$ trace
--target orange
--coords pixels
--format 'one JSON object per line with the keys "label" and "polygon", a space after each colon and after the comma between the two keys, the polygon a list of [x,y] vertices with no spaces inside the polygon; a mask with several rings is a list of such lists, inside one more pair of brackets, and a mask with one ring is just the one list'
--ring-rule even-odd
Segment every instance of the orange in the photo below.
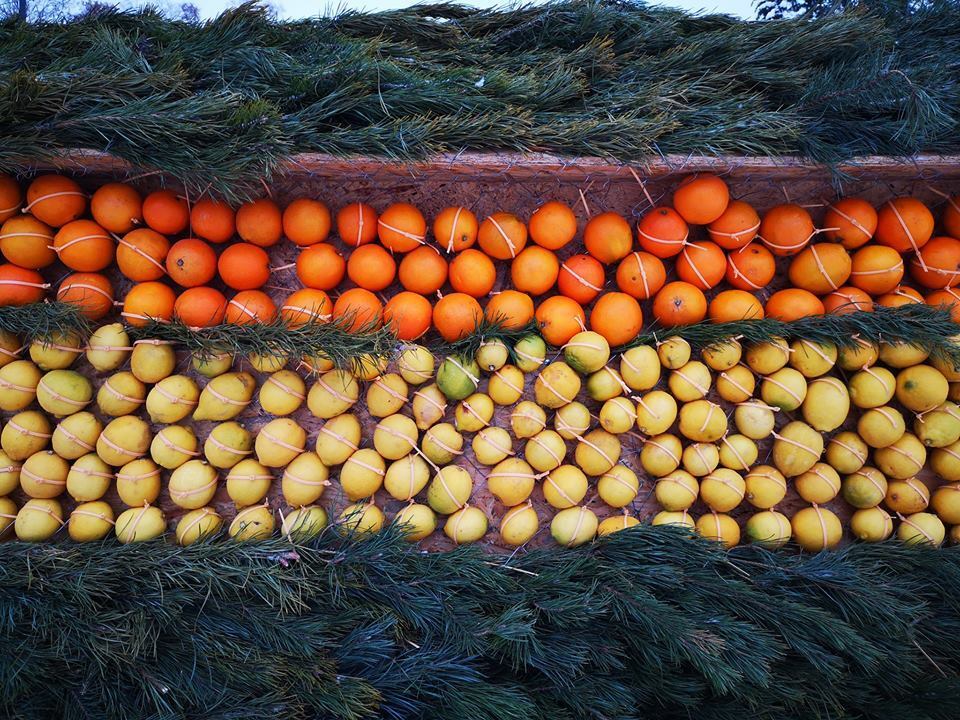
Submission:
{"label": "orange", "polygon": [[606,212],[590,218],[587,223],[584,230],[584,245],[588,254],[603,264],[610,264],[620,261],[633,249],[633,237],[630,225],[622,216],[613,212]]}
{"label": "orange", "polygon": [[76,182],[69,178],[59,175],[44,175],[34,179],[27,188],[26,196],[27,204],[24,208],[24,212],[29,212],[40,221],[52,227],[60,227],[82,216],[87,208],[87,196]]}
{"label": "orange", "polygon": [[337,287],[344,278],[346,271],[346,261],[341,254],[333,245],[323,242],[306,247],[297,257],[296,264],[296,275],[305,287],[328,291]]}
{"label": "orange", "polygon": [[639,303],[630,295],[620,292],[610,292],[600,295],[591,310],[590,317],[590,329],[602,335],[612,347],[620,346],[634,339],[641,330],[643,322],[643,315]]}
{"label": "orange", "polygon": [[202,328],[217,325],[223,322],[227,303],[226,299],[220,291],[209,287],[195,287],[184,290],[176,299],[174,306],[174,316],[190,328]]}
{"label": "orange", "polygon": [[830,243],[816,243],[808,246],[793,258],[789,266],[788,277],[793,286],[804,289],[817,295],[823,295],[837,289],[845,283],[850,276],[852,265],[850,256],[842,245]]}
{"label": "orange", "polygon": [[422,295],[408,291],[403,291],[393,296],[386,304],[383,311],[384,321],[399,340],[412,341],[422,336],[431,326],[433,310],[430,301]]}
{"label": "orange", "polygon": [[689,228],[685,220],[671,207],[659,207],[651,210],[642,216],[638,223],[638,237],[640,246],[649,253],[663,259],[675,256],[681,252],[689,237]]}
{"label": "orange", "polygon": [[448,273],[448,263],[434,246],[425,245],[414,250],[404,256],[399,264],[398,273],[398,278],[402,286],[407,290],[424,295],[431,295],[440,289],[446,281]]}
{"label": "orange", "polygon": [[347,275],[357,286],[373,291],[379,291],[384,289],[392,283],[396,275],[396,263],[390,253],[381,246],[374,244],[370,244],[356,248],[352,251],[347,261]]}
{"label": "orange", "polygon": [[505,290],[493,295],[488,302],[485,309],[485,319],[491,323],[500,323],[502,327],[509,329],[516,329],[524,327],[534,319],[534,304],[531,296],[516,290]]}
{"label": "orange", "polygon": [[558,259],[552,251],[537,245],[531,245],[520,252],[511,264],[511,280],[516,289],[535,295],[541,295],[550,290],[556,283],[560,267]]}
{"label": "orange", "polygon": [[870,203],[863,199],[854,197],[841,199],[832,203],[826,210],[823,221],[824,234],[827,240],[839,243],[848,250],[859,248],[872,238],[876,230],[878,222],[878,216],[876,211]]}
{"label": "orange", "polygon": [[142,204],[142,211],[143,219],[150,228],[165,235],[179,234],[187,228],[189,222],[190,214],[187,202],[169,190],[158,190],[147,195]]}
{"label": "orange", "polygon": [[473,246],[476,241],[478,233],[478,222],[476,216],[468,209],[461,206],[445,208],[438,214],[433,223],[433,234],[438,245],[448,253],[459,252]]}
{"label": "orange", "polygon": [[160,322],[169,322],[173,314],[176,297],[173,290],[168,286],[160,282],[150,281],[134,285],[127,293],[124,299],[121,315],[128,324],[135,326],[145,326],[151,319]]}
{"label": "orange", "polygon": [[478,242],[481,249],[490,256],[496,259],[505,260],[515,258],[522,250],[527,242],[528,233],[525,224],[514,215],[504,212],[497,212],[486,218],[480,225],[478,232]]}
{"label": "orange", "polygon": [[558,290],[564,295],[571,298],[580,304],[586,304],[592,301],[602,290],[605,283],[605,279],[603,267],[599,261],[588,255],[573,255],[565,260],[561,266],[557,281]]}
{"label": "orange", "polygon": [[91,272],[99,271],[107,267],[113,262],[115,254],[114,242],[104,229],[91,220],[74,220],[63,225],[54,237],[53,246],[61,262],[72,270]]}
{"label": "orange", "polygon": [[926,296],[925,300],[926,304],[937,307],[944,307],[950,310],[953,322],[960,322],[960,292],[952,288],[946,288],[948,289],[938,290]]}
{"label": "orange", "polygon": [[141,282],[160,279],[167,273],[164,263],[170,248],[169,242],[165,236],[149,228],[140,228],[129,232],[120,239],[116,251],[116,259],[119,270],[126,277],[136,282]]}
{"label": "orange", "polygon": [[464,293],[455,292],[444,296],[436,303],[433,313],[433,323],[440,334],[446,341],[451,342],[470,334],[476,330],[483,317],[482,309],[476,299]]}
{"label": "orange", "polygon": [[30,269],[38,269],[51,265],[58,257],[52,249],[54,233],[51,228],[30,215],[13,216],[5,221],[0,229],[0,251],[7,260],[22,267]]}
{"label": "orange", "polygon": [[371,292],[362,288],[353,288],[341,294],[334,304],[333,311],[333,319],[348,331],[356,331],[380,326],[383,318],[383,306],[379,298]]}
{"label": "orange", "polygon": [[120,234],[128,232],[141,223],[143,219],[141,195],[132,187],[122,183],[108,183],[95,191],[90,201],[90,211],[95,221],[110,232]]}
{"label": "orange", "polygon": [[903,253],[921,248],[932,236],[935,223],[932,213],[920,200],[910,197],[900,197],[889,200],[880,207],[875,237],[877,242]]}
{"label": "orange", "polygon": [[217,267],[219,274],[225,285],[235,290],[247,290],[258,289],[266,283],[270,276],[269,257],[266,251],[262,248],[252,244],[243,242],[230,244],[219,256]]}
{"label": "orange", "polygon": [[677,259],[675,267],[679,278],[703,290],[714,288],[723,278],[726,270],[726,257],[722,249],[717,245],[708,241],[698,241],[685,244],[681,254]]}
{"label": "orange", "polygon": [[947,198],[941,217],[942,226],[946,234],[952,237],[960,238],[960,195]]}
{"label": "orange", "polygon": [[372,242],[377,238],[378,216],[373,207],[364,203],[357,202],[343,207],[337,214],[336,221],[338,234],[344,244],[355,247]]}
{"label": "orange", "polygon": [[19,305],[24,305],[37,302],[42,298],[48,286],[41,275],[34,270],[22,268],[11,264],[1,264],[0,269],[0,306]]}
{"label": "orange", "polygon": [[549,201],[537,209],[531,217],[529,224],[530,237],[537,245],[550,250],[557,250],[563,247],[573,240],[577,232],[577,219],[571,208],[562,202],[556,201]]}
{"label": "orange", "polygon": [[319,200],[308,198],[296,198],[284,210],[282,216],[282,224],[283,234],[295,244],[301,247],[305,247],[323,242],[328,238],[332,220],[330,211],[326,204]]}
{"label": "orange", "polygon": [[715,175],[707,173],[690,175],[682,181],[673,194],[673,206],[687,223],[698,225],[707,225],[718,219],[728,207],[729,201],[729,189],[725,182]]}
{"label": "orange", "polygon": [[749,291],[762,289],[767,286],[776,274],[776,262],[771,252],[758,242],[752,242],[745,246],[728,254],[725,278],[728,283],[736,288]]}
{"label": "orange", "polygon": [[114,292],[112,284],[106,276],[98,273],[75,273],[66,277],[60,284],[57,291],[57,300],[63,302],[76,305],[84,316],[93,321],[101,319],[111,312],[114,306]]}
{"label": "orange", "polygon": [[22,192],[18,183],[15,179],[5,174],[0,174],[0,223],[16,215],[22,206],[23,200]]}
{"label": "orange", "polygon": [[790,288],[776,291],[767,299],[765,307],[765,315],[770,318],[788,322],[815,315],[821,315],[825,313],[824,303],[811,292],[797,288]]}
{"label": "orange", "polygon": [[426,222],[420,211],[415,207],[407,203],[396,203],[386,208],[377,220],[378,235],[383,246],[398,254],[408,252],[425,243],[426,227]]}
{"label": "orange", "polygon": [[876,245],[867,245],[856,251],[852,259],[852,269],[849,283],[873,296],[884,294],[890,291],[899,284],[903,277],[904,271],[903,259],[895,249],[886,246]]}
{"label": "orange", "polygon": [[269,324],[275,320],[277,313],[276,305],[267,294],[259,290],[244,290],[235,294],[229,301],[226,308],[225,321],[231,324]]}
{"label": "orange", "polygon": [[190,224],[194,235],[214,243],[223,243],[233,237],[236,227],[236,220],[234,210],[225,203],[209,198],[201,198],[194,205],[190,213]]}
{"label": "orange", "polygon": [[689,283],[681,281],[676,281],[667,284],[656,294],[653,304],[653,314],[657,321],[665,327],[688,325],[699,322],[705,318],[707,311],[707,301],[702,291],[697,287]]}
{"label": "orange", "polygon": [[759,320],[765,317],[764,309],[760,301],[750,292],[735,289],[720,292],[709,303],[708,312],[709,318],[715,322],[733,322],[743,320]]}
{"label": "orange", "polygon": [[248,242],[261,247],[269,247],[278,243],[283,233],[282,213],[277,205],[272,199],[264,198],[242,204],[237,210],[235,219],[236,231],[240,238]]}
{"label": "orange", "polygon": [[666,272],[662,261],[654,255],[646,252],[634,251],[622,260],[618,266],[616,274],[616,282],[620,290],[638,299],[649,299],[665,284]]}
{"label": "orange", "polygon": [[777,256],[787,256],[796,254],[808,243],[815,233],[815,227],[809,212],[800,206],[793,204],[783,204],[771,208],[763,217],[759,231],[759,235],[764,244]]}
{"label": "orange", "polygon": [[920,293],[914,289],[903,285],[900,285],[889,292],[877,298],[876,304],[887,307],[897,307],[910,304],[921,304],[925,301]]}
{"label": "orange", "polygon": [[481,251],[470,248],[457,254],[449,264],[449,283],[457,293],[463,293],[475,297],[481,297],[488,294],[492,289],[496,280],[496,269],[490,258]]}
{"label": "orange", "polygon": [[846,314],[859,311],[873,312],[873,302],[869,295],[862,290],[852,286],[844,286],[822,298],[825,312],[832,314]]}
{"label": "orange", "polygon": [[921,286],[932,289],[941,289],[955,286],[960,280],[960,240],[945,236],[939,236],[931,239],[916,253],[910,264],[911,275]]}
{"label": "orange", "polygon": [[[332,309],[330,299],[325,291],[312,288],[303,288],[288,295],[279,311],[279,315],[289,328],[297,328],[307,324],[330,321]],[[379,301],[374,298],[379,306]],[[360,290],[365,294],[367,291]]]}
{"label": "orange", "polygon": [[708,225],[708,232],[712,241],[727,251],[737,249],[753,241],[757,234],[760,226],[760,217],[754,208],[746,202],[739,200],[731,200],[722,214]]}
{"label": "orange", "polygon": [[565,344],[576,334],[585,328],[585,315],[582,307],[572,298],[562,295],[556,295],[543,300],[535,310],[535,318],[545,341],[554,346],[561,346]]}
{"label": "orange", "polygon": [[165,262],[167,273],[172,280],[182,287],[193,287],[206,284],[216,275],[217,267],[217,256],[212,247],[204,241],[194,238],[186,238],[178,241],[169,249]]}

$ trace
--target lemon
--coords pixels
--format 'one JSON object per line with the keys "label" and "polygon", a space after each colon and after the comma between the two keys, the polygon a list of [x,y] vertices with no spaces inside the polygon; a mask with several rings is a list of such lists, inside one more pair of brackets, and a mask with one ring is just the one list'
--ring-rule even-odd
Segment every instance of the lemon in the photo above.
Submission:
{"label": "lemon", "polygon": [[696,522],[696,529],[704,538],[720,543],[727,548],[733,547],[739,544],[741,533],[738,523],[728,515],[714,512],[700,517]]}
{"label": "lemon", "polygon": [[598,496],[608,505],[617,508],[624,507],[634,501],[639,491],[639,480],[635,472],[624,464],[618,464],[598,478],[597,487]]}
{"label": "lemon", "polygon": [[588,508],[580,506],[560,510],[551,521],[551,535],[558,544],[567,547],[576,547],[592,540],[596,535],[599,523],[597,516]]}
{"label": "lemon", "polygon": [[673,512],[688,510],[696,500],[699,494],[699,484],[694,476],[683,470],[677,470],[660,478],[657,482],[655,488],[655,496],[659,504],[664,510]]}
{"label": "lemon", "polygon": [[946,401],[949,391],[949,385],[945,377],[936,369],[928,365],[917,365],[901,370],[896,377],[896,396],[898,401],[908,409],[916,413],[924,413],[934,409]]}
{"label": "lemon", "polygon": [[690,402],[704,398],[710,391],[712,379],[710,371],[704,363],[697,361],[692,361],[679,368],[672,371],[668,379],[668,387],[675,398],[681,402]]}
{"label": "lemon", "polygon": [[569,508],[578,505],[586,494],[588,487],[587,478],[580,469],[572,465],[561,465],[549,473],[543,484],[543,494],[546,501],[552,506],[559,509]]}
{"label": "lemon", "polygon": [[828,509],[817,506],[812,506],[801,509],[790,519],[794,538],[801,548],[813,552],[834,547],[842,540],[842,526],[838,517]]}
{"label": "lemon", "polygon": [[661,364],[656,351],[652,346],[641,345],[629,349],[621,353],[619,367],[620,375],[629,388],[635,391],[644,391],[649,390],[656,386],[660,379],[661,373]]}
{"label": "lemon", "polygon": [[751,542],[773,549],[780,548],[792,538],[792,529],[789,519],[784,515],[775,511],[767,510],[752,515],[748,520],[744,528],[744,532]]}
{"label": "lemon", "polygon": [[875,506],[857,510],[852,514],[849,523],[852,534],[857,538],[866,542],[880,542],[889,538],[893,532],[893,522],[891,516],[880,507]]}
{"label": "lemon", "polygon": [[781,472],[770,465],[759,465],[750,469],[744,477],[745,487],[745,499],[753,506],[763,510],[769,510],[781,502],[786,495],[787,487],[786,480]]}
{"label": "lemon", "polygon": [[888,490],[887,478],[878,469],[871,467],[863,467],[843,478],[842,489],[844,500],[853,507],[860,509],[865,509],[879,505],[884,499]]}
{"label": "lemon", "polygon": [[483,538],[488,528],[488,522],[485,514],[477,507],[467,506],[448,516],[444,526],[444,534],[458,545],[476,542]]}
{"label": "lemon", "polygon": [[664,368],[674,370],[681,367],[690,361],[691,353],[691,348],[689,343],[681,337],[673,336],[657,344],[657,354],[660,362]]}
{"label": "lemon", "polygon": [[509,508],[501,519],[499,528],[501,540],[507,545],[516,547],[524,544],[533,538],[539,528],[539,518],[532,504],[528,503]]}
{"label": "lemon", "polygon": [[436,515],[429,506],[417,503],[412,503],[398,510],[393,522],[402,527],[405,539],[410,542],[419,542],[433,533],[436,528]]}

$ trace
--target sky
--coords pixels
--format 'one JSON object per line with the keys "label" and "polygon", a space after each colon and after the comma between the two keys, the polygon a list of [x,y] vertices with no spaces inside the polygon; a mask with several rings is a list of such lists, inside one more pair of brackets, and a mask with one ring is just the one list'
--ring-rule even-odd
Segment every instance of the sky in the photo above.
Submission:
{"label": "sky", "polygon": [[[747,18],[753,17],[752,0],[666,0],[662,2],[651,0],[650,4],[681,8],[691,11],[719,12]],[[294,18],[305,17],[317,14],[318,3],[314,0],[272,0],[271,4],[277,8],[281,17]],[[332,6],[360,9],[372,11],[401,8],[416,4],[411,0],[340,0]],[[236,3],[229,0],[191,0],[200,10],[203,18],[213,17],[227,7]],[[464,4],[480,7],[495,7],[504,3],[481,0],[458,0]]]}

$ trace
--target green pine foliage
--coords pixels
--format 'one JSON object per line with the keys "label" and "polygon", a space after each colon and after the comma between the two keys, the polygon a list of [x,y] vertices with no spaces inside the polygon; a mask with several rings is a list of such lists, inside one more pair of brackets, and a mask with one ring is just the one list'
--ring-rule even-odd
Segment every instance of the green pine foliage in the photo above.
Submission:
{"label": "green pine foliage", "polygon": [[0,168],[24,165],[67,148],[106,150],[139,166],[171,172],[196,192],[210,188],[233,198],[253,190],[295,152],[313,152],[404,159],[465,150],[542,151],[636,162],[661,154],[805,155],[828,163],[870,153],[904,157],[922,151],[958,151],[960,14],[936,3],[909,16],[833,15],[819,19],[752,22],[716,15],[693,16],[680,11],[615,0],[566,0],[494,11],[439,4],[372,14],[348,11],[310,20],[277,22],[262,8],[246,4],[202,25],[164,19],[153,11],[98,11],[68,24],[0,22]]}
{"label": "green pine foliage", "polygon": [[0,545],[0,714],[7,717],[263,718],[432,718],[510,720],[606,718],[801,718],[922,720],[951,717],[960,700],[960,553],[901,545],[857,546],[813,556],[740,548],[727,553],[678,529],[643,525],[575,550],[539,550],[507,557],[468,547],[447,553],[418,553],[392,532],[361,541],[345,541],[329,531],[307,547],[276,539],[260,543],[206,542],[182,549],[167,543]]}

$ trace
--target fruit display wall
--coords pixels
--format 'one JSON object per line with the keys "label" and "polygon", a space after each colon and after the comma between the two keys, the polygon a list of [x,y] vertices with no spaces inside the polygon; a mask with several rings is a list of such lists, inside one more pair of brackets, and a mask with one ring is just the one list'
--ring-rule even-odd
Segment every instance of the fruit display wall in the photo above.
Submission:
{"label": "fruit display wall", "polygon": [[[8,526],[29,497],[34,521],[21,521],[21,538],[42,540],[69,518],[75,538],[98,538],[116,520],[121,540],[142,539],[168,530],[183,543],[221,527],[243,538],[338,520],[375,528],[397,519],[417,526],[412,538],[431,549],[480,540],[499,547],[556,542],[570,546],[641,520],[685,523],[729,544],[748,538],[777,545],[792,535],[807,549],[836,545],[843,535],[882,540],[898,526],[903,538],[939,541],[957,521],[955,481],[960,427],[949,342],[954,326],[949,313],[960,260],[952,185],[875,171],[845,185],[841,202],[822,176],[757,176],[734,168],[721,177],[702,173],[649,177],[599,172],[572,180],[536,174],[520,180],[439,173],[418,178],[301,175],[264,188],[264,197],[238,208],[159,189],[150,177],[123,186],[98,177],[43,176],[23,183],[27,213],[17,212],[19,184],[6,182],[10,210],[0,233],[5,300],[39,300],[42,295],[81,304],[97,331],[49,338],[23,350],[21,337],[4,338],[3,396]],[[763,316],[821,330],[821,336],[774,340]],[[878,327],[920,345],[854,343],[880,340]],[[312,332],[333,326],[327,347],[309,345]],[[353,355],[362,362],[339,371],[332,361]],[[847,333],[830,344],[822,335],[831,326]],[[727,323],[733,337],[720,343],[716,323]],[[673,334],[712,339],[691,344]]]}

